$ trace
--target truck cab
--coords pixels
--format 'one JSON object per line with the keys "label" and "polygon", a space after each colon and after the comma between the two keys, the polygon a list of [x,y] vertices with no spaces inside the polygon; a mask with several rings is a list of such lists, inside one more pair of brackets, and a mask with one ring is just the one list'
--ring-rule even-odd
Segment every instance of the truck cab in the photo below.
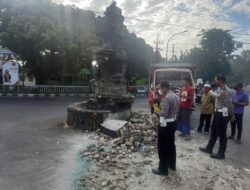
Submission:
{"label": "truck cab", "polygon": [[177,94],[179,94],[180,88],[182,88],[182,83],[183,79],[188,78],[191,80],[193,88],[195,88],[195,66],[187,63],[155,63],[157,64],[153,64],[150,66],[149,77],[149,82],[148,101],[150,106],[152,107],[155,101],[160,101],[162,97],[160,97],[158,93],[157,86],[161,81],[168,81],[171,86],[172,90]]}

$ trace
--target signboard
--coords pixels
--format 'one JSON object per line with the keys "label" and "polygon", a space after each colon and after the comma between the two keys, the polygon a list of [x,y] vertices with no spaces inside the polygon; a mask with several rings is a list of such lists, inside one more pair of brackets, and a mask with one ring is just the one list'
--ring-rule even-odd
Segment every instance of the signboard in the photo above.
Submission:
{"label": "signboard", "polygon": [[18,83],[19,81],[19,75],[18,66],[18,62],[10,60],[3,64],[2,68],[3,84],[4,85],[14,85]]}
{"label": "signboard", "polygon": [[243,43],[239,42],[236,43],[236,48],[242,48],[243,47]]}
{"label": "signboard", "polygon": [[242,48],[243,47],[243,43],[241,42],[236,42],[235,47],[236,48]]}
{"label": "signboard", "polygon": [[0,58],[0,70],[1,70],[4,63],[4,60]]}
{"label": "signboard", "polygon": [[7,60],[13,58],[15,54],[13,52],[9,51],[0,51],[0,70],[1,70],[3,65],[6,61]]}
{"label": "signboard", "polygon": [[2,69],[2,67],[5,61],[5,55],[0,53],[0,69]]}

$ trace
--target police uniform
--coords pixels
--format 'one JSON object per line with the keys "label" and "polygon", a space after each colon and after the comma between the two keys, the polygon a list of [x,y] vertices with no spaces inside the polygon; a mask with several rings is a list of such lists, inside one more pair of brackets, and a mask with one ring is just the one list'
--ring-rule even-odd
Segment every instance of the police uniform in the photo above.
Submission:
{"label": "police uniform", "polygon": [[177,124],[176,117],[177,119],[178,107],[178,96],[170,90],[169,90],[165,97],[164,96],[161,102],[161,112],[159,113],[160,119],[160,124],[158,132],[158,148],[159,162],[159,166],[158,170],[165,174],[166,176],[168,173],[168,168],[175,170],[176,168],[176,156],[175,137],[175,133]]}
{"label": "police uniform", "polygon": [[214,94],[215,98],[215,105],[214,116],[211,128],[211,134],[210,139],[206,147],[207,148],[200,148],[200,150],[208,153],[212,154],[213,149],[218,137],[219,137],[219,141],[220,145],[219,146],[219,150],[217,154],[211,155],[212,158],[224,159],[225,157],[225,153],[227,145],[227,137],[226,133],[227,129],[227,125],[231,116],[233,116],[233,108],[231,100],[230,91],[230,89],[226,86],[222,87],[221,89],[220,86]]}

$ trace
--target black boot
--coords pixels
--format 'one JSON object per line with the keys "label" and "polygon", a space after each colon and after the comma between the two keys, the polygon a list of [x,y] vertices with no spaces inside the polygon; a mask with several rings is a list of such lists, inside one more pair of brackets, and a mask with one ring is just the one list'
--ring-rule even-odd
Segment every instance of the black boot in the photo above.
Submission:
{"label": "black boot", "polygon": [[218,159],[225,159],[225,154],[223,153],[215,153],[217,154],[213,154],[212,153],[211,158]]}
{"label": "black boot", "polygon": [[201,133],[202,132],[202,128],[200,127],[198,127],[197,130],[198,133]]}
{"label": "black boot", "polygon": [[212,154],[212,150],[208,149],[207,147],[203,148],[204,147],[199,147],[200,151],[204,152],[208,154]]}
{"label": "black boot", "polygon": [[152,169],[152,172],[157,175],[168,176],[168,171],[165,171],[157,169]]}
{"label": "black boot", "polygon": [[176,171],[176,167],[174,166],[168,166],[169,169],[173,171]]}
{"label": "black boot", "polygon": [[236,142],[236,144],[241,144],[242,143],[240,139],[237,139]]}

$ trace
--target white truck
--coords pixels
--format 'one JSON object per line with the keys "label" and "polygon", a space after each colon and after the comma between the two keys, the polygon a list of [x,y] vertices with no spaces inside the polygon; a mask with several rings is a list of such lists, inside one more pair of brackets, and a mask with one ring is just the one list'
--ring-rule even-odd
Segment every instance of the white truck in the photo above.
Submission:
{"label": "white truck", "polygon": [[162,97],[158,94],[156,88],[158,84],[162,81],[168,81],[171,86],[173,91],[177,94],[179,93],[179,89],[182,87],[182,83],[183,79],[188,78],[191,80],[194,89],[195,87],[195,66],[187,63],[155,63],[157,64],[153,64],[150,66],[149,77],[149,82],[148,101],[151,108],[155,100],[159,100],[160,101]]}

